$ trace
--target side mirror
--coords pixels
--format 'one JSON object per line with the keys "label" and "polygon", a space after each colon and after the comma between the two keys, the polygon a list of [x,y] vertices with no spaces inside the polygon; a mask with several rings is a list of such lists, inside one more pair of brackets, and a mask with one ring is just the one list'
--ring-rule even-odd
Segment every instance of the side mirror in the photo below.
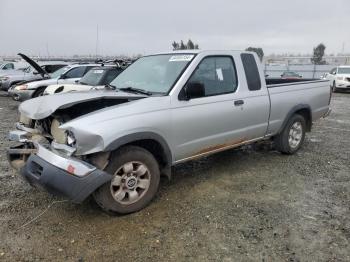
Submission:
{"label": "side mirror", "polygon": [[187,101],[191,99],[203,97],[205,96],[205,88],[203,83],[197,82],[190,82],[186,84],[184,88],[183,99],[181,100],[185,100]]}
{"label": "side mirror", "polygon": [[77,80],[73,81],[77,84],[79,83],[79,80]]}
{"label": "side mirror", "polygon": [[67,78],[65,74],[63,74],[58,78],[61,79],[66,79]]}
{"label": "side mirror", "polygon": [[33,71],[33,75],[38,75],[39,73],[37,71]]}
{"label": "side mirror", "polygon": [[332,72],[333,75],[336,75],[336,72]]}

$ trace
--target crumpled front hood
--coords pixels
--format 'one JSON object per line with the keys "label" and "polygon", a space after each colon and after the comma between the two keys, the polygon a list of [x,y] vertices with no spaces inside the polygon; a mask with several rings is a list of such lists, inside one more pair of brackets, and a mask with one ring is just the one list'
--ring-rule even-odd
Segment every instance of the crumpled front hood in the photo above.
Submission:
{"label": "crumpled front hood", "polygon": [[29,118],[37,120],[45,118],[49,116],[57,110],[66,108],[83,102],[99,100],[108,99],[137,99],[146,97],[148,96],[127,93],[121,92],[101,90],[101,91],[82,92],[78,92],[58,94],[38,97],[33,99],[28,100],[20,104],[19,109],[20,113]]}

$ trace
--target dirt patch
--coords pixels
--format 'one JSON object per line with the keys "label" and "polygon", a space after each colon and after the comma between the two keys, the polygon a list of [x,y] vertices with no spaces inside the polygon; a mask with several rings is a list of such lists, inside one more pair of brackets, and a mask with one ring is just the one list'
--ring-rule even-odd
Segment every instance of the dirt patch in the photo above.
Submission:
{"label": "dirt patch", "polygon": [[[350,94],[335,94],[332,101],[333,112],[328,118],[318,121],[306,138],[305,145],[296,155],[290,156],[281,155],[268,145],[246,147],[217,154],[203,159],[182,164],[176,167],[172,181],[163,180],[156,198],[149,207],[135,214],[113,217],[105,214],[90,200],[78,205],[53,197],[42,191],[29,187],[7,164],[5,148],[10,145],[6,138],[18,117],[17,112],[18,103],[2,95],[0,101],[0,261],[34,261],[38,260],[59,261],[91,261],[95,260],[114,261],[134,260],[139,261],[279,261],[350,261],[350,159]],[[39,218],[28,224],[34,218],[41,214]]]}

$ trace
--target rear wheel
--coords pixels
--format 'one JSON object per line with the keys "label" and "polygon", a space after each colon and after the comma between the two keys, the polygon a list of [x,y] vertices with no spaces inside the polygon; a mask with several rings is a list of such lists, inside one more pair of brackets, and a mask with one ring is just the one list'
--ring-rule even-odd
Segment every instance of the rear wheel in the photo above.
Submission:
{"label": "rear wheel", "polygon": [[294,114],[288,121],[282,132],[278,135],[274,139],[277,150],[285,154],[293,154],[299,150],[305,138],[306,126],[306,122],[303,116],[302,116],[298,114]]}
{"label": "rear wheel", "polygon": [[114,175],[113,176],[112,180],[105,184],[95,191],[94,198],[98,205],[105,211],[114,213],[125,214],[135,212],[147,206],[155,195],[158,189],[160,177],[160,173],[158,163],[152,154],[148,151],[140,147],[134,146],[127,146],[119,150],[112,155],[110,162],[104,171]]}

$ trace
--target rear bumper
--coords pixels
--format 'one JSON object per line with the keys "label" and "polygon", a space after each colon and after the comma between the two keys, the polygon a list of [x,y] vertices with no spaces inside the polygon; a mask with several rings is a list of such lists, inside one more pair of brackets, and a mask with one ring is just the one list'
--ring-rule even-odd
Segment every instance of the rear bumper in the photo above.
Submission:
{"label": "rear bumper", "polygon": [[37,185],[45,189],[52,194],[65,197],[76,203],[81,203],[98,188],[105,183],[111,180],[112,176],[104,171],[98,169],[90,164],[75,158],[64,156],[45,147],[39,144],[34,145],[36,148],[29,151],[25,148],[25,144],[23,144],[8,150],[8,158],[12,166],[16,165],[12,164],[18,161],[18,156],[27,154],[26,160],[23,160],[22,164],[16,166],[21,168],[20,172],[24,179],[34,186]]}

